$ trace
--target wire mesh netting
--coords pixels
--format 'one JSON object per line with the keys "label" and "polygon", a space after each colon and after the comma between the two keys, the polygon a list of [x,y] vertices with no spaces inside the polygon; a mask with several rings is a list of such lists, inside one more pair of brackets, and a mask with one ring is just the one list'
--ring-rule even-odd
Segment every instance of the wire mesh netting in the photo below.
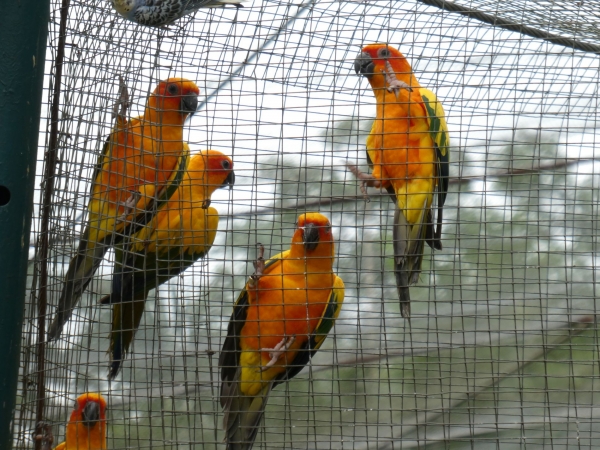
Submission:
{"label": "wire mesh netting", "polygon": [[[100,392],[107,400],[108,448],[223,448],[219,360],[234,302],[253,271],[260,242],[267,258],[289,248],[299,214],[318,210],[330,219],[336,244],[334,270],[345,282],[345,301],[334,327],[305,370],[272,390],[254,448],[360,449],[463,448],[594,448],[600,444],[598,396],[599,340],[596,324],[600,187],[598,143],[599,56],[504,29],[414,1],[247,1],[242,8],[203,9],[163,28],[144,27],[120,18],[106,0],[70,1],[60,84],[58,148],[46,259],[33,245],[22,345],[21,374],[14,425],[15,448],[33,448],[32,432],[40,419],[51,424],[56,443],[62,441],[74,400],[83,392]],[[97,302],[111,291],[115,252],[110,250],[56,342],[39,341],[39,289],[48,289],[47,325],[54,315],[67,268],[85,228],[93,169],[114,123],[113,108],[119,97],[120,76],[130,93],[131,117],[143,113],[146,100],[160,80],[181,76],[194,81],[201,90],[199,110],[186,122],[184,136],[193,154],[215,148],[233,159],[236,178],[233,190],[216,190],[211,204],[219,213],[218,231],[210,253],[151,292],[131,349],[114,381],[107,379],[112,308]],[[412,318],[401,317],[394,273],[393,225],[394,207],[387,194],[370,188],[368,203],[347,163],[368,171],[364,145],[376,113],[375,98],[365,78],[355,75],[354,60],[365,44],[386,41],[404,53],[421,85],[434,91],[444,106],[450,134],[450,187],[445,206],[441,251],[426,250],[419,282],[411,288]],[[600,44],[600,14],[595,2],[464,1],[466,7],[587,44]],[[39,239],[42,193],[49,180],[42,179],[56,76],[61,4],[53,0],[48,47],[32,243]],[[48,282],[42,286],[38,267],[48,267]],[[40,382],[46,397],[40,415]]]}

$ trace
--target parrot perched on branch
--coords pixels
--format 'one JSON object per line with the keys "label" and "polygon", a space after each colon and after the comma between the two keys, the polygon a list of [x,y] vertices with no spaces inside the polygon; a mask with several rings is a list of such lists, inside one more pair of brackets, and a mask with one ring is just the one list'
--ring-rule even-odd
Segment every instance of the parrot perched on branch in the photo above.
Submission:
{"label": "parrot perched on branch", "polygon": [[[406,58],[396,49],[386,44],[372,44],[364,47],[355,61],[355,72],[366,77],[371,86],[376,99],[376,117],[366,142],[368,163],[372,170],[371,175],[361,172],[356,166],[348,165],[349,169],[362,181],[361,189],[366,196],[366,187],[385,188],[391,195],[395,205],[393,239],[395,275],[401,306],[401,315],[406,318],[410,318],[410,303],[409,286],[417,283],[421,269],[425,241],[433,249],[441,250],[442,212],[448,190],[449,162],[449,139],[444,110],[433,92],[420,86]],[[432,208],[435,193],[437,196],[437,219],[434,224]]]}
{"label": "parrot perched on branch", "polygon": [[71,261],[64,282],[55,317],[48,330],[48,340],[54,340],[59,337],[74,308],[101,262],[107,250],[150,220],[160,205],[166,201],[181,182],[189,156],[189,148],[183,140],[183,126],[186,119],[195,112],[198,104],[199,89],[193,82],[180,78],[171,78],[160,83],[149,97],[143,116],[126,121],[124,110],[117,117],[116,125],[105,144],[96,166],[88,207],[89,215],[87,224],[76,255]]}
{"label": "parrot perched on branch", "polygon": [[199,9],[204,8],[216,8],[233,5],[239,8],[244,0],[111,0],[113,8],[124,18],[142,25],[157,27],[167,25],[184,16],[193,13]]}
{"label": "parrot perched on branch", "polygon": [[184,271],[210,250],[216,235],[219,219],[218,211],[210,205],[211,195],[219,188],[233,185],[235,181],[232,159],[216,150],[206,150],[192,156],[180,186],[145,227],[116,247],[116,261],[113,273],[111,293],[100,300],[101,304],[114,304],[109,353],[111,357],[109,379],[113,379],[118,373],[139,325],[147,297],[151,290]]}
{"label": "parrot perched on branch", "polygon": [[225,438],[228,450],[249,450],[252,446],[271,390],[281,383],[292,378],[303,369],[322,344],[339,314],[344,297],[344,282],[333,272],[334,246],[331,224],[326,217],[318,213],[307,213],[299,216],[290,249],[273,257],[265,263],[262,257],[264,249],[261,245],[255,273],[250,278],[237,300],[228,327],[228,331],[219,359],[221,370],[221,386],[220,401],[224,411]]}
{"label": "parrot perched on branch", "polygon": [[66,426],[66,430],[65,441],[56,446],[53,450],[103,450],[107,448],[106,439],[106,402],[102,395],[98,393],[84,393],[77,398],[74,409],[71,414],[70,419]]}

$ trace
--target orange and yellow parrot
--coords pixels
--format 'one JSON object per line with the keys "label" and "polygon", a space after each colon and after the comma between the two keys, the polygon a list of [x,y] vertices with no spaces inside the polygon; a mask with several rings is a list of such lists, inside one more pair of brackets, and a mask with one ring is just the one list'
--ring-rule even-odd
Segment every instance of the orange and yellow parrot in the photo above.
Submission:
{"label": "orange and yellow parrot", "polygon": [[[406,58],[397,50],[387,44],[372,44],[364,47],[355,61],[355,70],[369,81],[376,99],[376,117],[366,142],[368,163],[372,170],[371,176],[350,165],[349,169],[362,181],[362,189],[365,194],[367,186],[385,188],[391,195],[396,206],[394,219],[393,240],[396,282],[400,300],[402,317],[410,318],[410,303],[409,286],[417,283],[421,269],[425,241],[433,249],[441,250],[442,209],[447,195],[449,170],[449,143],[448,130],[442,105],[432,92],[420,86]],[[437,194],[437,220],[434,224],[432,209],[434,194]]]}
{"label": "orange and yellow parrot", "polygon": [[191,157],[187,170],[178,188],[147,225],[130,238],[126,239],[116,247],[116,261],[113,273],[111,294],[99,300],[104,304],[114,304],[109,353],[111,357],[109,379],[113,379],[118,373],[139,325],[148,295],[151,290],[184,271],[210,250],[216,235],[219,219],[218,211],[210,205],[211,196],[219,188],[233,185],[235,181],[232,159],[216,150],[205,150]]}
{"label": "orange and yellow parrot", "polygon": [[77,398],[74,409],[71,414],[70,419],[66,426],[66,430],[65,441],[56,446],[54,450],[103,450],[107,448],[106,443],[106,402],[102,395],[98,393],[84,393]]}
{"label": "orange and yellow parrot", "polygon": [[96,166],[88,209],[89,213],[88,222],[75,257],[71,260],[64,282],[55,317],[48,331],[48,339],[53,340],[59,337],[74,308],[110,246],[117,244],[122,238],[134,232],[136,228],[144,225],[155,213],[158,206],[166,200],[178,186],[184,173],[189,155],[189,149],[183,139],[183,125],[187,117],[197,110],[199,88],[192,82],[182,78],[171,78],[159,83],[148,99],[143,116],[127,121],[123,114],[118,116],[116,125],[105,144]]}
{"label": "orange and yellow parrot", "polygon": [[229,450],[247,450],[252,447],[270,392],[273,388],[298,374],[306,365],[322,344],[333,325],[340,311],[344,297],[344,283],[333,271],[334,253],[334,242],[331,225],[326,217],[318,213],[307,213],[299,216],[290,249],[275,256],[265,263],[261,256],[264,250],[261,246],[258,260],[255,265],[256,270],[237,299],[228,327],[228,332],[219,360],[222,381],[220,399],[224,412],[225,439]]}

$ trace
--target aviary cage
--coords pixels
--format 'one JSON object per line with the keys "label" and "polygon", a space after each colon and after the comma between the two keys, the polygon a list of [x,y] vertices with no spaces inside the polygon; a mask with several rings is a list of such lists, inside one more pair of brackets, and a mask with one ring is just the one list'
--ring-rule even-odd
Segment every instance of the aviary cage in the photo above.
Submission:
{"label": "aviary cage", "polygon": [[[75,398],[84,391],[100,391],[108,400],[108,448],[224,448],[217,361],[234,300],[252,271],[259,241],[270,256],[288,247],[298,213],[319,210],[331,220],[337,242],[335,268],[346,285],[346,300],[334,329],[305,371],[273,391],[254,448],[356,449],[467,448],[596,448],[600,443],[598,416],[599,341],[597,323],[600,180],[598,164],[600,11],[594,1],[309,1],[300,3],[260,0],[246,2],[243,8],[203,9],[164,28],[148,28],[123,20],[105,0],[71,1],[65,15],[64,45],[60,44],[61,4],[52,3],[34,221],[31,247],[30,294],[26,307],[17,408],[14,423],[15,449],[33,448],[31,436],[39,419],[49,422],[59,442]],[[39,289],[47,289],[46,325],[53,314],[68,261],[74,254],[84,224],[93,166],[113,123],[111,115],[122,77],[132,97],[131,116],[141,113],[147,95],[159,80],[174,76],[187,77],[201,88],[201,103],[185,130],[192,153],[212,147],[232,157],[237,178],[234,190],[219,190],[212,200],[221,217],[216,241],[209,255],[153,292],[122,373],[111,383],[106,378],[110,309],[96,304],[109,288],[114,254],[110,252],[56,343],[39,342]],[[366,168],[365,141],[376,109],[368,84],[354,73],[353,60],[364,44],[385,41],[404,52],[421,84],[436,92],[445,107],[451,140],[451,181],[444,216],[443,251],[427,251],[419,284],[413,288],[412,320],[401,318],[392,270],[391,227],[393,211],[388,197],[371,188],[368,204],[346,162]],[[56,82],[60,84],[57,161],[50,172],[54,184],[49,217],[40,216],[42,195],[50,180],[43,178]],[[48,252],[34,246],[44,220],[48,220]],[[61,79],[57,80],[56,57],[64,51]],[[40,278],[41,265],[48,267],[47,279]]]}

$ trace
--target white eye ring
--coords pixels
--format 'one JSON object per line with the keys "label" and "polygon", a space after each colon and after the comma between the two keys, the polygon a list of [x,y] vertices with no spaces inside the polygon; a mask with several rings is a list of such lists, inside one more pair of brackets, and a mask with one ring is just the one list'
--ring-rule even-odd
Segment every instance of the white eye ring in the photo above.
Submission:
{"label": "white eye ring", "polygon": [[387,58],[391,56],[390,50],[386,48],[382,48],[378,51],[378,55],[383,58]]}

